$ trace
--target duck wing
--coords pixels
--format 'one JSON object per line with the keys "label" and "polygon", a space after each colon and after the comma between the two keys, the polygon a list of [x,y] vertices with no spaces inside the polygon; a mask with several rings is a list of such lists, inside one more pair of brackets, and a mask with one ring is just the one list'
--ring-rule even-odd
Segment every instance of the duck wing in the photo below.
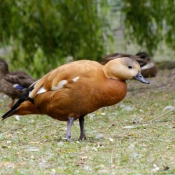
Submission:
{"label": "duck wing", "polygon": [[92,77],[97,74],[99,68],[101,70],[103,66],[96,62],[90,61],[85,61],[81,60],[83,61],[74,62],[61,66],[51,71],[40,79],[32,84],[22,95],[19,99],[9,111],[1,117],[4,119],[12,115],[15,110],[20,106],[20,104],[27,100],[31,101],[33,103],[34,100],[37,95],[40,94],[44,93],[48,91],[56,91],[67,86],[69,86],[69,84],[74,83],[80,79],[78,78],[87,77]]}
{"label": "duck wing", "polygon": [[29,87],[34,81],[35,80],[30,77],[30,76],[25,73],[17,72],[19,73],[10,73],[6,75],[0,79],[0,92],[1,92],[7,95],[13,99],[19,98],[21,96],[25,89]]}
{"label": "duck wing", "polygon": [[35,80],[30,76],[26,73],[22,71],[17,71],[15,72],[9,73],[9,74],[5,76],[7,77],[5,77],[7,81],[11,82],[13,84],[18,84],[26,88],[27,88],[36,81],[37,80]]}
{"label": "duck wing", "polygon": [[7,77],[5,77],[1,79],[0,82],[0,92],[1,92],[9,96],[13,99],[18,98],[22,95],[23,91],[13,86],[15,85],[10,81],[9,82]]}
{"label": "duck wing", "polygon": [[30,94],[29,95],[30,98],[35,98],[36,95],[47,91],[53,91],[58,90],[64,87],[69,85],[69,84],[80,80],[77,79],[84,79],[88,77],[89,81],[90,81],[91,78],[95,76],[98,76],[99,70],[102,70],[102,65],[94,61],[83,60],[79,60],[79,61],[72,62],[59,67],[51,71],[40,79],[41,80],[38,80],[34,86],[34,88]]}

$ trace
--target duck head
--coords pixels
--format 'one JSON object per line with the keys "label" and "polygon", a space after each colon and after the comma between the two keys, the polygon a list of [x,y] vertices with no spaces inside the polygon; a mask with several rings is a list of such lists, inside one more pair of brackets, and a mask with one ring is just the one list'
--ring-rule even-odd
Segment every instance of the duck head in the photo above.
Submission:
{"label": "duck head", "polygon": [[141,74],[141,69],[139,63],[133,59],[127,57],[124,57],[120,58],[114,59],[108,62],[104,67],[104,72],[106,76],[106,77],[114,79],[126,80],[131,79],[135,79],[143,83],[149,84],[149,81],[144,78]]}
{"label": "duck head", "polygon": [[0,74],[6,75],[5,74],[9,73],[8,65],[4,60],[0,59]]}

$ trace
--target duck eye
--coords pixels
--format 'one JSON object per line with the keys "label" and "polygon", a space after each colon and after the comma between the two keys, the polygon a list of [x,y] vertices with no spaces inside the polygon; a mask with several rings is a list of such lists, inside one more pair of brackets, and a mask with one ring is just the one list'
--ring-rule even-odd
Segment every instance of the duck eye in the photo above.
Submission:
{"label": "duck eye", "polygon": [[132,66],[128,66],[129,69],[132,69]]}

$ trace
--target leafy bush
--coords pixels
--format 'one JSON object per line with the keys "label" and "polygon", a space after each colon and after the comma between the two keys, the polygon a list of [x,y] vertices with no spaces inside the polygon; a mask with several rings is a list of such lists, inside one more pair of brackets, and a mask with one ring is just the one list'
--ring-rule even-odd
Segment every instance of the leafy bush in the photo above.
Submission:
{"label": "leafy bush", "polygon": [[[12,64],[30,71],[32,73],[37,77],[41,76],[53,68],[64,62],[67,56],[72,56],[74,60],[82,59],[99,60],[106,53],[105,43],[108,42],[108,36],[110,36],[108,23],[105,16],[108,10],[101,12],[101,9],[108,8],[106,0],[97,3],[95,0],[79,0],[78,2],[74,0],[54,0],[50,1],[46,0],[41,1],[37,0],[29,1],[25,0],[21,1],[16,1],[0,0],[0,18],[1,16],[0,25],[0,39],[1,45],[8,45],[11,41],[12,51],[13,55],[11,59]],[[107,38],[103,36],[107,34]],[[111,37],[109,37],[110,41]]]}

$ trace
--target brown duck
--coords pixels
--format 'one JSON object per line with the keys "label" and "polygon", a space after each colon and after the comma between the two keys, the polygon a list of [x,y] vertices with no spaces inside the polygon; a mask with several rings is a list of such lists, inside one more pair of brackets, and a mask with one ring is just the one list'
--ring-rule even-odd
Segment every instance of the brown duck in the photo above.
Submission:
{"label": "brown duck", "polygon": [[11,108],[13,105],[15,101],[15,99],[17,99],[21,96],[24,91],[24,89],[28,88],[31,84],[35,82],[36,81],[32,78],[26,73],[22,71],[9,72],[8,64],[4,61],[5,60],[0,59],[0,92],[5,94],[11,98],[12,100],[12,101],[9,106]]}
{"label": "brown duck", "polygon": [[51,117],[55,119],[67,122],[67,127],[66,138],[69,142],[71,139],[71,126],[75,120],[79,119],[80,129],[80,139],[86,139],[85,131],[84,126],[84,117],[88,114],[95,111],[101,107],[110,106],[115,104],[121,101],[126,96],[127,90],[126,80],[131,79],[135,79],[143,83],[150,83],[140,74],[140,65],[134,60],[126,57],[112,60],[103,66],[97,62],[88,60],[82,60],[69,63],[61,66],[51,71],[30,86],[24,93],[20,98],[8,112],[1,117],[4,119],[15,114],[19,115],[34,114],[46,114]]}

